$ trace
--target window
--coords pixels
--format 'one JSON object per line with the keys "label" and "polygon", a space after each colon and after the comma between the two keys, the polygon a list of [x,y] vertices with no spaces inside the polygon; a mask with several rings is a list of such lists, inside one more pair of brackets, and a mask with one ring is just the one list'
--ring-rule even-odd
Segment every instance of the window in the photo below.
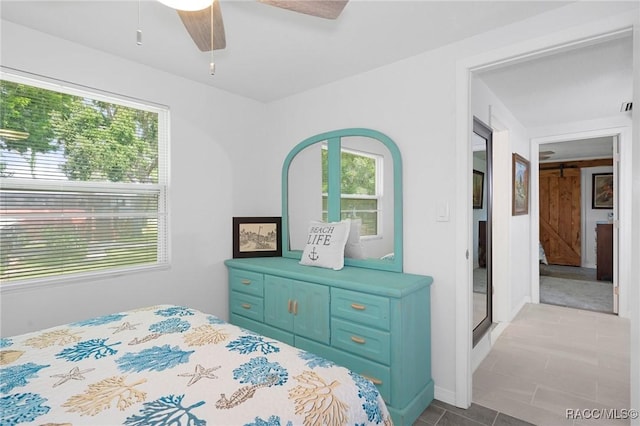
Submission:
{"label": "window", "polygon": [[166,109],[84,89],[3,73],[0,85],[0,281],[5,288],[43,280],[82,275],[107,274],[168,264],[167,186],[168,182],[167,140],[168,114]]}
{"label": "window", "polygon": [[[380,235],[380,211],[382,191],[382,156],[341,148],[341,219],[352,218],[359,218],[362,220],[361,237],[368,237]],[[322,150],[323,220],[327,221],[328,155],[326,145]]]}

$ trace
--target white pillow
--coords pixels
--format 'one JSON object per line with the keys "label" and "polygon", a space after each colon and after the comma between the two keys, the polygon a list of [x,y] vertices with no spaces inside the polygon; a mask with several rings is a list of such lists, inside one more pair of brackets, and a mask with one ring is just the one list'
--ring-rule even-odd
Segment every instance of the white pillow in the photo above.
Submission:
{"label": "white pillow", "polygon": [[321,267],[339,270],[343,268],[344,264],[344,255],[345,245],[349,235],[350,225],[350,219],[339,222],[328,223],[316,221],[312,221],[309,227],[307,243],[303,252],[300,264],[304,265]]}
{"label": "white pillow", "polygon": [[351,219],[351,223],[349,235],[345,247],[345,252],[344,256],[348,258],[359,259],[365,259],[363,242],[362,244],[361,239],[361,233],[362,219],[359,218],[355,219]]}

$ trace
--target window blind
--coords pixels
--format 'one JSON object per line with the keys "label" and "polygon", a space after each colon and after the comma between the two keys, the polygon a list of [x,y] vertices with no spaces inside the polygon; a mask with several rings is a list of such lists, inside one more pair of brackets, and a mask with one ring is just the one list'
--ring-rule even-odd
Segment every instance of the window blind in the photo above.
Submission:
{"label": "window blind", "polygon": [[168,264],[167,188],[168,184],[168,113],[166,109],[95,91],[3,73],[0,83],[0,282],[3,287],[38,281],[81,275],[106,274]]}

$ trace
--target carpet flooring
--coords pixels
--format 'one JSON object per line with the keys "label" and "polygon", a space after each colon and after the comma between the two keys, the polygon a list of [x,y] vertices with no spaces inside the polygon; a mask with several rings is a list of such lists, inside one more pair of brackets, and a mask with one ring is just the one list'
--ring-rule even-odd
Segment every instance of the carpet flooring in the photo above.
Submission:
{"label": "carpet flooring", "polygon": [[[599,281],[595,279],[595,269],[587,268],[569,267],[557,265],[540,265],[540,299],[541,303],[600,312],[613,313],[613,291],[611,282]],[[473,292],[478,293],[486,293],[486,268],[475,268],[473,276]]]}
{"label": "carpet flooring", "polygon": [[609,313],[613,312],[613,291],[611,282],[593,281],[586,281],[552,277],[546,276],[540,276],[540,302],[543,303],[580,309]]}
{"label": "carpet flooring", "polygon": [[540,276],[548,276],[560,278],[589,281],[596,281],[596,274],[597,270],[594,268],[587,268],[559,265],[550,265],[540,264]]}
{"label": "carpet flooring", "polygon": [[555,305],[600,312],[613,313],[613,290],[611,282],[601,281],[596,281],[596,269],[557,265],[550,265],[540,264],[540,302]]}

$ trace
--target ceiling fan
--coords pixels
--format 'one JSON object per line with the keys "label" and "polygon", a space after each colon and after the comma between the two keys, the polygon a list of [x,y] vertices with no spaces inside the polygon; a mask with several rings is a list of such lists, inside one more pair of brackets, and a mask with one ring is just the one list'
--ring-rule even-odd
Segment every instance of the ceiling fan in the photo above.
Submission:
{"label": "ceiling fan", "polygon": [[553,151],[548,150],[546,151],[540,151],[539,154],[539,160],[541,161],[549,159],[555,152]]}
{"label": "ceiling fan", "polygon": [[[199,49],[204,52],[226,48],[226,42],[223,22],[220,8],[219,0],[158,0],[162,3],[172,8],[176,9],[183,23],[191,37]],[[344,8],[348,0],[257,0],[262,3],[317,17],[328,19],[336,19]]]}

